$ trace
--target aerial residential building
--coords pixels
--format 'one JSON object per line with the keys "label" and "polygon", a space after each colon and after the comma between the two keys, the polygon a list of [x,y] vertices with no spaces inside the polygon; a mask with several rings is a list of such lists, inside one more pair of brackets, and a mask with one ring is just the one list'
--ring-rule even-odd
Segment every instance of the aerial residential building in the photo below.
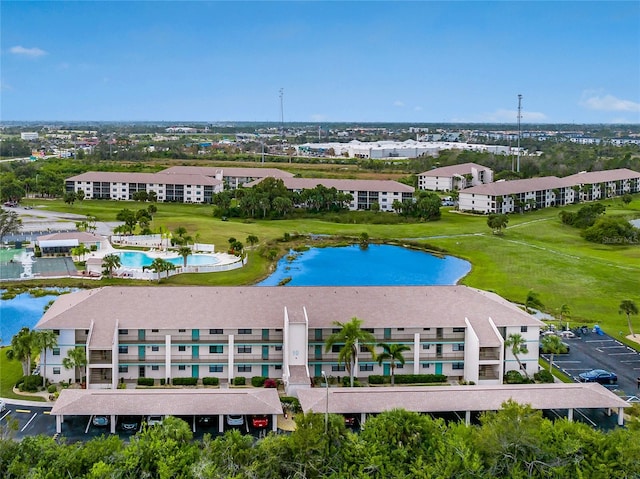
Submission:
{"label": "aerial residential building", "polygon": [[586,172],[582,172],[563,178],[567,185],[571,186],[576,195],[579,195],[579,201],[591,201],[614,197],[629,193],[636,193],[640,192],[640,173],[634,171],[629,169],[617,169],[613,170],[609,170]]}
{"label": "aerial residential building", "polygon": [[[348,206],[350,210],[370,210],[374,202],[378,204],[381,211],[394,211],[393,205],[394,201],[412,200],[415,191],[413,187],[391,180],[360,180],[316,178],[282,178],[284,185],[288,190],[298,192],[315,188],[320,185],[329,188],[334,188],[340,192],[351,195],[353,199]],[[246,187],[252,187],[260,181],[245,184]]]}
{"label": "aerial residential building", "polygon": [[[36,328],[53,330],[57,334],[58,346],[46,351],[46,369],[42,373],[52,382],[74,380],[81,371],[66,370],[62,363],[71,348],[82,347],[88,360],[85,373],[87,388],[115,388],[120,381],[134,381],[141,376],[167,380],[177,377],[216,377],[227,382],[238,376],[282,378],[289,392],[308,387],[312,378],[326,371],[335,376],[346,376],[345,365],[338,360],[340,344],[326,351],[326,339],[339,329],[334,322],[349,322],[354,316],[362,320],[362,327],[373,334],[378,342],[405,344],[411,348],[405,354],[406,361],[396,374],[443,374],[451,380],[466,380],[481,384],[501,384],[506,371],[519,369],[518,362],[503,342],[512,334],[520,334],[529,344],[529,352],[517,357],[530,375],[538,370],[538,341],[541,322],[495,294],[463,286],[387,287],[104,287],[60,296],[40,320]],[[365,378],[372,374],[389,374],[389,364],[379,365],[361,344],[354,376]]]}
{"label": "aerial residential building", "polygon": [[279,178],[293,178],[294,174],[274,168],[270,168],[214,167],[182,166],[174,166],[161,171],[159,174],[198,175],[202,175],[218,179],[224,182],[225,188],[230,189],[235,189],[242,186],[247,183],[268,177]]}
{"label": "aerial residential building", "polygon": [[157,202],[206,203],[211,203],[213,195],[224,190],[222,181],[203,175],[168,175],[157,173],[88,172],[66,179],[66,192],[73,192],[83,191],[85,199],[133,200],[135,193],[142,191],[155,194]]}
{"label": "aerial residential building", "polygon": [[437,168],[418,174],[418,188],[422,190],[441,191],[449,191],[460,190],[469,187],[493,182],[493,171],[489,168],[473,163],[465,163],[454,165]]}

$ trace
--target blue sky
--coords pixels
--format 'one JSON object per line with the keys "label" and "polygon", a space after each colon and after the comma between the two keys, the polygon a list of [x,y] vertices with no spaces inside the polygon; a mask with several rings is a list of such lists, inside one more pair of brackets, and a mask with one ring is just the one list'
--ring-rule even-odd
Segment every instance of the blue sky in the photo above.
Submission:
{"label": "blue sky", "polygon": [[396,1],[238,2],[179,1],[37,2],[4,0],[0,3],[1,25],[0,121],[52,120],[77,121],[281,121],[280,91],[282,87],[284,122],[516,122],[517,95],[522,93],[522,123],[640,123],[640,1],[562,2],[541,1],[463,2]]}

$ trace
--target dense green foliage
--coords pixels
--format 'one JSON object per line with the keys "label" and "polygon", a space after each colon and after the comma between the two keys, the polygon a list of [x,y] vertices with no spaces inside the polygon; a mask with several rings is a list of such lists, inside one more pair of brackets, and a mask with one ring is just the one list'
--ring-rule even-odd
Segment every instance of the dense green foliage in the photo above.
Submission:
{"label": "dense green foliage", "polygon": [[[395,384],[419,384],[442,383],[447,383],[447,376],[440,374],[403,374],[399,375],[395,374]],[[374,375],[369,375],[368,380],[369,384],[387,384],[391,382],[390,376]]]}
{"label": "dense green foliage", "polygon": [[341,416],[331,414],[325,435],[323,414],[296,414],[297,429],[289,435],[270,434],[257,442],[235,430],[213,439],[207,434],[202,441],[193,441],[189,424],[179,419],[168,416],[161,425],[143,429],[126,444],[114,436],[96,438],[85,443],[57,442],[46,436],[29,437],[19,442],[0,440],[0,468],[5,479],[42,478],[240,478],[426,478],[568,478],[613,479],[638,477],[640,473],[640,431],[636,418],[627,427],[604,433],[581,423],[546,420],[538,410],[508,402],[501,411],[482,414],[478,425],[468,426],[402,410],[392,410],[368,419],[362,432],[358,434],[348,431]]}

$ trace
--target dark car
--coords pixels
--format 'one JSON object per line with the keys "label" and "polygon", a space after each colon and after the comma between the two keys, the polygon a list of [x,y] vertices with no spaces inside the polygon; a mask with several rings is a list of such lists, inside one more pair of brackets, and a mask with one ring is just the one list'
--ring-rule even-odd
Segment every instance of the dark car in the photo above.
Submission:
{"label": "dark car", "polygon": [[349,428],[352,428],[356,426],[357,422],[357,418],[355,414],[345,414],[344,417],[345,426]]}
{"label": "dark car", "polygon": [[106,416],[94,416],[92,420],[92,424],[95,426],[100,427],[105,427],[109,425],[109,418]]}
{"label": "dark car", "polygon": [[120,422],[120,427],[123,431],[128,432],[135,432],[138,430],[140,422],[139,418],[127,416],[122,418]]}
{"label": "dark car", "polygon": [[265,415],[254,415],[251,419],[252,426],[255,428],[260,429],[268,427],[268,425],[269,421],[267,416]]}
{"label": "dark car", "polygon": [[590,371],[579,374],[579,380],[582,382],[597,382],[601,384],[612,384],[617,382],[617,376],[615,373],[600,369],[596,369]]}
{"label": "dark car", "polygon": [[198,424],[202,426],[203,427],[209,427],[213,425],[214,423],[214,418],[211,416],[199,416],[197,420]]}

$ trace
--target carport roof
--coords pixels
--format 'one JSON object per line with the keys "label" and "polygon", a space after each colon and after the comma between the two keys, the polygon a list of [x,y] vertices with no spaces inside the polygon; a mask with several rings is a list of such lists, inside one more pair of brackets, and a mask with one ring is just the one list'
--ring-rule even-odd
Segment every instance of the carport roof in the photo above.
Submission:
{"label": "carport roof", "polygon": [[[535,409],[584,409],[629,407],[629,404],[599,384],[593,383],[577,383],[569,384],[560,383],[556,384],[538,384],[516,385],[408,387],[329,388],[329,413],[377,413],[398,408],[416,412],[488,411],[501,409],[504,402],[510,399],[520,404],[528,404]],[[327,390],[320,388],[297,390],[303,412],[325,412]]]}
{"label": "carport roof", "polygon": [[152,389],[118,390],[107,389],[95,390],[70,389],[62,390],[51,411],[52,415],[190,415],[249,414],[282,414],[282,409],[277,390],[270,388],[248,388],[246,389],[190,389],[160,390]]}

